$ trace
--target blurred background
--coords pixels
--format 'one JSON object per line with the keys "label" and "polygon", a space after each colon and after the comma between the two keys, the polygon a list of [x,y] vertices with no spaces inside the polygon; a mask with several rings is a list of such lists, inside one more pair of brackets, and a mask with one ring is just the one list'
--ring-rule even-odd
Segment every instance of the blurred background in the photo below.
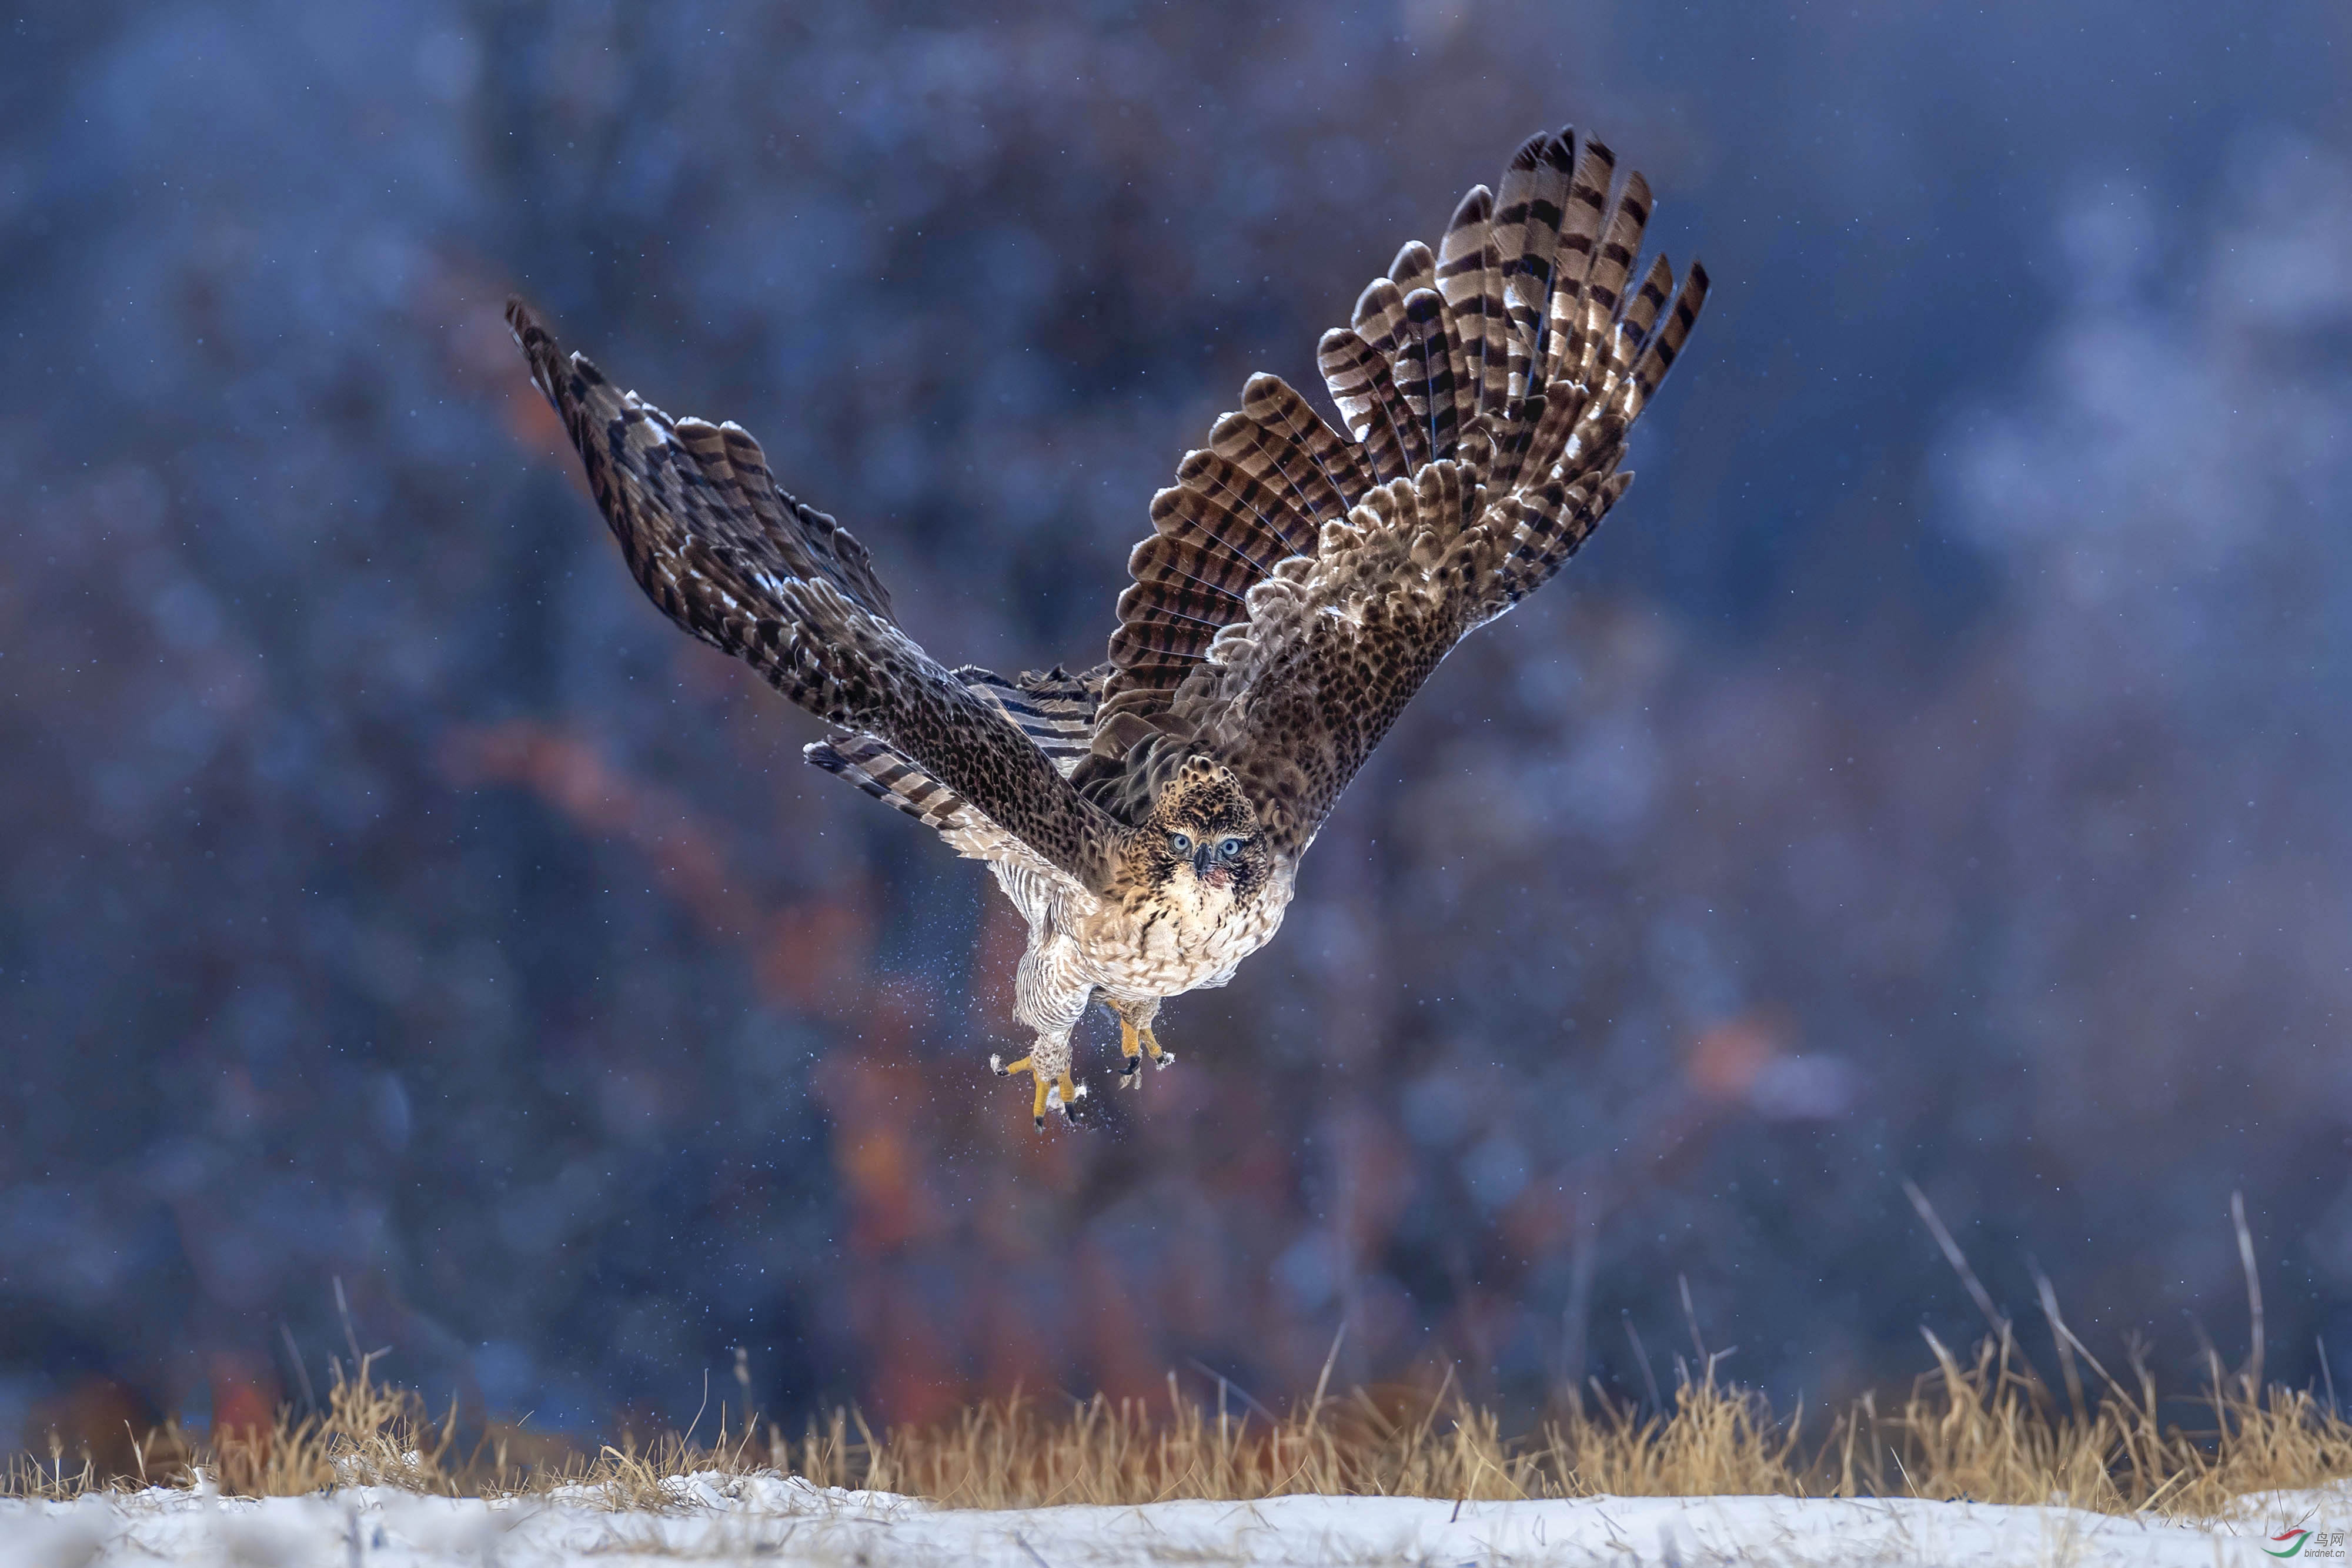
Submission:
{"label": "blurred background", "polygon": [[[1580,1382],[1641,1397],[1698,1333],[1736,1377],[1809,1401],[1906,1379],[1983,1325],[1903,1193],[1919,1185],[2046,1364],[2032,1267],[2102,1356],[2136,1336],[2184,1377],[2207,1333],[2234,1358],[2248,1331],[2229,1196],[2244,1191],[2280,1378],[2352,1380],[2352,97],[2341,5],[1611,5],[1464,0],[1265,7],[348,4],[89,3],[22,14],[0,52],[0,1448],[155,1420],[247,1421],[379,1345],[386,1376],[556,1432],[682,1426],[742,1367],[769,1412],[847,1398],[903,1422],[1011,1389],[1297,1396],[1345,1329],[1336,1382],[1454,1382],[1523,1416]],[[749,425],[786,484],[856,530],[931,652],[1005,670],[1098,661],[1150,496],[1259,368],[1314,387],[1312,346],[1372,275],[1537,128],[1590,125],[1655,183],[1654,240],[1717,279],[1693,348],[1634,441],[1638,484],[1573,570],[1443,668],[1324,831],[1279,942],[1163,1020],[1182,1065],[1115,1097],[1104,1132],[1040,1136],[984,1059],[1006,1045],[1017,925],[981,868],[798,759],[816,724],[665,622],[635,588],[498,316],[512,289],[651,402]]]}

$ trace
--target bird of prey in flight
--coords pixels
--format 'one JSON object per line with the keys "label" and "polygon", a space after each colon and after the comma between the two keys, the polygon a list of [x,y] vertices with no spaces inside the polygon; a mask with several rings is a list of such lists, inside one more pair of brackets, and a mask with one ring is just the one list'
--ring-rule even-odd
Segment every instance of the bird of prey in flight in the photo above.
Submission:
{"label": "bird of prey in flight", "polygon": [[1120,1021],[1123,1077],[1173,1061],[1153,1032],[1163,998],[1226,981],[1280,926],[1299,862],[1343,789],[1448,651],[1551,578],[1624,492],[1623,440],[1685,345],[1708,288],[1697,265],[1679,283],[1664,256],[1636,271],[1652,193],[1598,141],[1565,131],[1525,141],[1492,191],[1479,185],[1462,198],[1436,248],[1410,242],[1318,349],[1339,429],[1280,378],[1256,374],[1150,505],[1151,530],[1133,551],[1105,663],[1013,677],[938,663],[899,623],[865,549],[834,519],[780,487],[754,438],[734,423],[670,417],[564,350],[520,299],[507,311],[533,377],[569,430],[602,509],[644,591],[680,627],[751,665],[838,733],[806,748],[807,759],[914,817],[990,869],[1029,925],[1013,1014],[1034,1039],[1026,1056],[992,1068],[1033,1079],[1032,1116],[1084,1120],[1088,1092],[1072,1071],[1072,1030],[1097,998]]}

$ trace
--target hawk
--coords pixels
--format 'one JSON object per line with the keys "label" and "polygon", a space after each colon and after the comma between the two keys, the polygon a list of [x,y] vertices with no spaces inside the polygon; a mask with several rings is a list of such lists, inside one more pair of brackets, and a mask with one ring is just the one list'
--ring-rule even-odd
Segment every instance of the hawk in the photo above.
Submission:
{"label": "hawk", "polygon": [[1302,857],[1349,779],[1448,651],[1551,578],[1627,488],[1623,440],[1685,343],[1708,287],[1696,264],[1679,283],[1664,256],[1634,271],[1653,197],[1640,172],[1619,179],[1611,150],[1571,129],[1526,141],[1492,191],[1475,186],[1459,203],[1436,249],[1410,242],[1318,350],[1344,435],[1279,377],[1257,374],[1150,505],[1152,531],[1132,552],[1106,663],[1008,677],[937,662],[898,623],[866,549],[833,518],[779,487],[756,441],[738,425],[669,416],[566,352],[520,298],[507,311],[531,372],[580,451],[593,494],[643,590],[682,629],[751,664],[784,695],[837,729],[805,758],[929,826],[962,855],[984,861],[1030,927],[1013,1010],[1034,1040],[1026,1056],[991,1068],[1033,1080],[1032,1119],[1085,1120],[1088,1090],[1073,1077],[1072,1030],[1097,998],[1121,1024],[1121,1077],[1173,1061],[1153,1032],[1163,998],[1226,981],[1279,928]]}

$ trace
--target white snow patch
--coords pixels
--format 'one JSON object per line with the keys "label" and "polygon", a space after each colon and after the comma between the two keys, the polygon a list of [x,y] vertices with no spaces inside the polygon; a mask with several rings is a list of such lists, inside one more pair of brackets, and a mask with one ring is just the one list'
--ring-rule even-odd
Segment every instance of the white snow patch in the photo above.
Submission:
{"label": "white snow patch", "polygon": [[2249,1500],[2233,1520],[2171,1523],[2068,1510],[1900,1500],[1856,1500],[1750,1497],[1454,1503],[1445,1500],[1297,1496],[1252,1502],[1171,1502],[1136,1507],[1073,1506],[1008,1511],[950,1511],[890,1494],[821,1489],[795,1479],[704,1474],[672,1480],[665,1509],[617,1511],[593,1488],[507,1501],[434,1499],[373,1487],[301,1498],[231,1500],[159,1490],[56,1503],[0,1500],[0,1568],[82,1568],[117,1563],[410,1568],[498,1563],[501,1567],[668,1561],[792,1564],[1003,1564],[1018,1568],[1087,1568],[1107,1563],[1491,1565],[1510,1568],[1559,1564],[1956,1564],[2162,1568],[2263,1562],[2264,1539],[2294,1525],[2328,1532],[2352,1527],[2352,1486]]}

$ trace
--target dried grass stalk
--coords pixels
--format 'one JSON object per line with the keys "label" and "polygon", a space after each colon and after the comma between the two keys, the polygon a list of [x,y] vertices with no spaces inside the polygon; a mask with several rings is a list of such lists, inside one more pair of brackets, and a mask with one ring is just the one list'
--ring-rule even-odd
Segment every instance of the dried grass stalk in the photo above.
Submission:
{"label": "dried grass stalk", "polygon": [[2192,1423],[2167,1422],[2153,1377],[2135,1354],[2130,1388],[2089,1360],[2102,1385],[2095,1404],[2072,1385],[2062,1398],[2025,1363],[2006,1331],[1962,1357],[1928,1334],[1936,1364],[1889,1413],[1864,1398],[1809,1447],[1798,1420],[1779,1420],[1760,1396],[1704,1375],[1684,1380],[1663,1412],[1598,1397],[1511,1439],[1493,1414],[1445,1395],[1318,1396],[1277,1418],[1185,1398],[1171,1374],[1167,1402],[1013,1399],[980,1404],[949,1424],[875,1433],[855,1411],[837,1409],[793,1437],[754,1418],[700,1445],[681,1435],[585,1452],[506,1428],[457,1453],[455,1407],[435,1421],[417,1395],[376,1383],[367,1361],[334,1382],[325,1411],[199,1442],[169,1427],[136,1445],[136,1475],[102,1475],[91,1462],[19,1455],[4,1480],[8,1495],[49,1498],[155,1483],[259,1496],[311,1493],[346,1485],[389,1485],[433,1494],[499,1496],[571,1486],[615,1511],[670,1507],[675,1478],[700,1472],[796,1474],[821,1484],[901,1492],[967,1508],[1269,1497],[1292,1493],[1397,1495],[1480,1500],[1597,1495],[1916,1496],[2209,1518],[2248,1491],[2305,1488],[2352,1475],[2352,1427],[2326,1401],[2213,1365]]}

